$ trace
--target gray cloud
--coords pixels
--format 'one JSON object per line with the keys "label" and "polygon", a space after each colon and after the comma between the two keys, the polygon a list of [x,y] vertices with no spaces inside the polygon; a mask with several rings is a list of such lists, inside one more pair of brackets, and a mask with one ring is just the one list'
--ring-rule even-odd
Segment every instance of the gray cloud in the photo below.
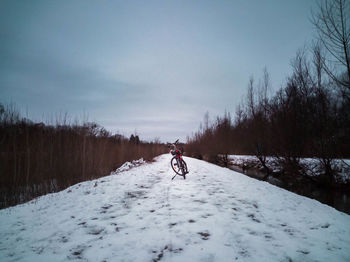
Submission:
{"label": "gray cloud", "polygon": [[309,9],[313,4],[308,1],[299,0],[290,2],[272,1],[225,1],[221,2],[205,1],[68,1],[38,0],[28,2],[0,0],[0,82],[1,102],[14,102],[31,117],[37,119],[63,112],[78,116],[88,114],[91,121],[95,121],[113,131],[119,131],[128,135],[136,129],[145,140],[159,137],[163,140],[183,139],[197,128],[204,113],[209,110],[211,115],[222,114],[225,109],[232,111],[245,93],[248,79],[251,74],[259,75],[266,65],[270,71],[276,89],[289,71],[289,61],[296,51],[311,35],[312,29],[308,22]]}

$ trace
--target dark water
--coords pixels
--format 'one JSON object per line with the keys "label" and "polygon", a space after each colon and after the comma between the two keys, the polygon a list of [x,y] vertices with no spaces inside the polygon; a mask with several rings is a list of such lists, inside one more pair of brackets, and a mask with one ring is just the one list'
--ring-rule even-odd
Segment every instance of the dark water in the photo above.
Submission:
{"label": "dark water", "polygon": [[[280,187],[297,194],[311,198],[317,200],[322,203],[329,205],[342,212],[346,213],[350,215],[350,193],[335,189],[330,190],[330,189],[323,188],[310,182],[300,181],[296,179],[293,181],[287,180],[283,180],[283,177],[279,178],[276,178],[270,175],[266,181],[272,184]],[[265,174],[257,170],[251,169],[243,171],[240,167],[234,166],[229,166],[230,169],[246,175],[259,180],[263,180]]]}

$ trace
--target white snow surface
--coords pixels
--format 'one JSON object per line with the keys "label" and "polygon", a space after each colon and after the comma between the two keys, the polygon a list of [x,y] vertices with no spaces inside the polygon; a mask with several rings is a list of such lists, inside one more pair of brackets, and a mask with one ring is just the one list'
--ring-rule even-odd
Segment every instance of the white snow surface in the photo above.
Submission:
{"label": "white snow surface", "polygon": [[0,210],[0,261],[248,261],[350,261],[350,216],[318,202],[295,194],[261,181],[256,180],[228,169],[219,167],[200,160],[184,157],[190,172],[185,180],[178,176],[172,181],[173,172],[170,166],[171,155],[161,155],[152,163],[147,163],[113,175],[75,185],[61,192],[47,195],[25,204]]}

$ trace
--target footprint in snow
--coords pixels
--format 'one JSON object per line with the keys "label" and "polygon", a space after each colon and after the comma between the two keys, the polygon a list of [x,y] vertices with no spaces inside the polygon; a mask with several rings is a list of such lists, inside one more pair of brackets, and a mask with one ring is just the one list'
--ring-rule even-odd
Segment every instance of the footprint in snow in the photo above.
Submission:
{"label": "footprint in snow", "polygon": [[169,224],[169,228],[171,228],[177,225],[176,221],[175,223],[171,223]]}
{"label": "footprint in snow", "polygon": [[68,237],[66,236],[61,236],[58,241],[62,243],[67,243],[68,241]]}
{"label": "footprint in snow", "polygon": [[183,250],[183,248],[173,248],[171,244],[169,245],[167,245],[158,252],[157,250],[152,250],[152,253],[156,254],[158,253],[157,257],[154,259],[153,260],[154,262],[156,261],[160,261],[163,257],[165,252],[177,253],[181,253]]}
{"label": "footprint in snow", "polygon": [[88,228],[87,233],[93,235],[100,235],[104,230],[104,228],[95,226],[92,226]]}
{"label": "footprint in snow", "polygon": [[211,216],[213,216],[213,214],[208,214],[210,213],[202,215],[203,218],[207,218]]}
{"label": "footprint in snow", "polygon": [[261,223],[261,221],[255,217],[255,214],[251,214],[253,213],[246,215],[254,221],[254,222]]}
{"label": "footprint in snow", "polygon": [[113,205],[108,204],[103,206],[102,205],[102,209],[106,210],[112,207]]}
{"label": "footprint in snow", "polygon": [[74,248],[70,249],[71,254],[67,257],[70,259],[82,259],[82,255],[84,251],[86,248],[86,246],[78,245],[80,246],[78,246]]}
{"label": "footprint in snow", "polygon": [[208,240],[210,236],[210,233],[207,231],[203,232],[199,232],[196,234],[199,234],[201,236],[202,240]]}
{"label": "footprint in snow", "polygon": [[268,232],[264,232],[263,234],[265,239],[268,241],[273,240],[274,239],[272,235]]}
{"label": "footprint in snow", "polygon": [[297,252],[301,253],[306,255],[310,253],[308,250],[302,249],[304,250],[297,250]]}
{"label": "footprint in snow", "polygon": [[329,228],[330,224],[329,223],[325,223],[325,224],[315,226],[310,228],[311,230],[320,229],[318,228],[323,228],[324,229]]}

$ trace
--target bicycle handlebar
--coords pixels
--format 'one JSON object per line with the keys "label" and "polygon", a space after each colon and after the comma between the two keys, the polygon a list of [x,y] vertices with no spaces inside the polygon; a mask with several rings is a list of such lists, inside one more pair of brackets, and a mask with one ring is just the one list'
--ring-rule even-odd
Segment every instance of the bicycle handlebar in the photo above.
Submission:
{"label": "bicycle handlebar", "polygon": [[175,148],[177,147],[175,146],[179,143],[179,139],[178,139],[173,143],[168,143],[167,146],[169,147],[173,146]]}

